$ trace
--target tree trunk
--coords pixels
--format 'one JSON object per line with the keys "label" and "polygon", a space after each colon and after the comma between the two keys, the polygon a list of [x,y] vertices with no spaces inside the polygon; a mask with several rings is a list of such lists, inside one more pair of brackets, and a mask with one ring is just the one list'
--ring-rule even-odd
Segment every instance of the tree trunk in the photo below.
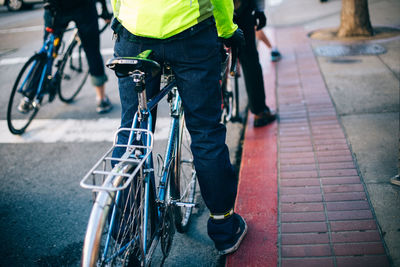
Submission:
{"label": "tree trunk", "polygon": [[368,8],[368,0],[342,0],[341,19],[341,23],[337,35],[339,37],[369,36],[373,36],[373,30],[370,21],[369,13]]}

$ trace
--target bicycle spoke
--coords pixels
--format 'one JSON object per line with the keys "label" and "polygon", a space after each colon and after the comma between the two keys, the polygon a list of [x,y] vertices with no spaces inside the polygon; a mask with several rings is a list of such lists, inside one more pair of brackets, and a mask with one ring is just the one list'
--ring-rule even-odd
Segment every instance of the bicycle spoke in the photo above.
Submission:
{"label": "bicycle spoke", "polygon": [[[180,119],[180,124],[178,142],[176,149],[174,179],[171,179],[172,185],[171,184],[172,195],[174,199],[184,203],[195,203],[196,174],[194,169],[193,158],[190,148],[191,138],[190,140],[190,135],[184,124],[184,116],[182,115]],[[187,231],[190,218],[193,208],[192,206],[175,206],[175,225],[178,232],[183,232]]]}

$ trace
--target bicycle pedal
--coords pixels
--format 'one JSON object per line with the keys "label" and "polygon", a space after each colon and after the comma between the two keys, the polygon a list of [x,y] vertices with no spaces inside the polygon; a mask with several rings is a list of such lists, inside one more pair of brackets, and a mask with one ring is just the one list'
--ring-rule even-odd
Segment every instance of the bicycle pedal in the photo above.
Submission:
{"label": "bicycle pedal", "polygon": [[173,201],[171,204],[175,206],[181,207],[194,208],[198,208],[199,204],[198,206],[198,203],[182,202],[177,202]]}

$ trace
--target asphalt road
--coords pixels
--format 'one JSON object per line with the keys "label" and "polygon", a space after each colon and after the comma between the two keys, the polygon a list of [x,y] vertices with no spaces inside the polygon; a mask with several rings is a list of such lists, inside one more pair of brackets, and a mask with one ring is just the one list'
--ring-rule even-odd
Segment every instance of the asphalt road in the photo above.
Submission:
{"label": "asphalt road", "polygon": [[[6,112],[9,95],[14,81],[25,59],[40,49],[42,41],[43,10],[39,4],[33,10],[18,12],[8,12],[5,7],[0,8],[0,231],[0,266],[79,266],[81,249],[92,202],[91,192],[78,187],[80,180],[91,167],[112,144],[112,132],[118,125],[120,113],[119,98],[115,75],[107,69],[108,80],[106,92],[114,104],[114,108],[110,113],[100,116],[95,112],[95,93],[88,81],[74,103],[67,105],[57,99],[42,108],[34,122],[21,137],[11,136],[6,125]],[[176,233],[171,253],[164,266],[219,266],[223,264],[224,259],[218,257],[206,233],[207,209],[198,193],[199,208],[195,210],[189,232],[184,235]],[[243,128],[241,124],[228,124],[228,142],[232,160],[235,164]],[[101,46],[104,61],[111,57],[113,44],[109,28],[101,37]],[[159,120],[163,121],[166,113],[166,106],[159,108]],[[160,254],[158,253],[153,265],[158,266],[160,262]],[[58,128],[64,128],[63,134],[56,135]],[[246,101],[244,92],[242,92],[242,107]]]}

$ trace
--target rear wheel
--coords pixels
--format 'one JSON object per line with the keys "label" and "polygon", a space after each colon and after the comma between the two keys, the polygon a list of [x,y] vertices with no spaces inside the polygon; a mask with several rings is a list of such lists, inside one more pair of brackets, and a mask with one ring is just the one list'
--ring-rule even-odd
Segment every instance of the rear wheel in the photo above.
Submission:
{"label": "rear wheel", "polygon": [[232,120],[235,121],[240,122],[242,121],[240,116],[239,113],[240,109],[239,102],[239,80],[240,74],[238,70],[235,74],[234,78],[234,82],[233,99],[233,104],[232,113],[233,117]]}
{"label": "rear wheel", "polygon": [[222,89],[223,103],[222,122],[225,124],[232,119],[233,100],[233,96],[232,87],[231,81],[229,77],[228,78],[227,76]]}
{"label": "rear wheel", "polygon": [[37,102],[35,97],[37,92],[42,72],[46,62],[45,55],[39,54],[35,54],[24,65],[19,73],[12,89],[8,104],[7,115],[7,121],[9,130],[14,134],[22,134],[24,132],[38,112],[40,103]]}
{"label": "rear wheel", "polygon": [[59,68],[59,75],[58,79],[60,83],[58,89],[58,93],[61,101],[68,103],[72,102],[84,85],[87,79],[89,74],[87,62],[83,48],[76,39],[70,45],[64,55]]}
{"label": "rear wheel", "polygon": [[[97,196],[90,217],[84,242],[82,261],[82,266],[141,266],[145,263],[144,248],[144,232],[147,231],[147,247],[154,231],[154,195],[150,193],[149,200],[149,214],[146,228],[144,225],[144,184],[142,179],[135,177],[128,188],[117,193],[104,191],[100,191]],[[123,178],[116,178],[113,183],[115,187],[122,183]],[[129,172],[128,166],[124,172]]]}
{"label": "rear wheel", "polygon": [[[182,115],[179,122],[179,129],[178,138],[175,150],[174,166],[174,170],[170,180],[171,185],[170,189],[172,198],[176,201],[195,204],[196,174],[194,167],[193,158],[190,147],[191,141],[190,135],[186,127],[185,128],[184,116]],[[188,229],[189,223],[193,208],[194,207],[174,206],[175,223],[176,229],[179,233],[186,232]]]}

